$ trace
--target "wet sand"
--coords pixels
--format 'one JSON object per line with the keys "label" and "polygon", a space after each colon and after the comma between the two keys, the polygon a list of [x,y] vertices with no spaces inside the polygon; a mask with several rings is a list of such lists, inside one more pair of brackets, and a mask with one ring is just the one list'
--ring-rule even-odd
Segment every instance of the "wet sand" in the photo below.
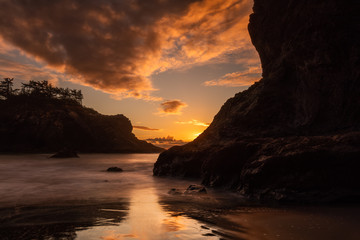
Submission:
{"label": "wet sand", "polygon": [[322,206],[262,206],[240,200],[233,202],[229,202],[230,199],[220,198],[215,201],[207,201],[205,196],[203,201],[195,200],[189,201],[185,201],[170,199],[164,200],[163,207],[168,211],[175,215],[186,216],[200,221],[212,233],[222,239],[246,239],[263,240],[270,239],[317,240],[321,239],[334,240],[343,239],[352,240],[356,240],[360,239],[360,204],[354,204],[349,205],[341,204]]}
{"label": "wet sand", "polygon": [[238,234],[239,238],[246,239],[302,239],[306,240],[327,239],[342,239],[355,240],[360,238],[360,208],[355,206],[349,207],[330,206],[324,207],[297,207],[281,209],[264,208],[246,209],[241,209],[235,210],[223,217],[232,225],[237,226],[243,226],[246,232]]}

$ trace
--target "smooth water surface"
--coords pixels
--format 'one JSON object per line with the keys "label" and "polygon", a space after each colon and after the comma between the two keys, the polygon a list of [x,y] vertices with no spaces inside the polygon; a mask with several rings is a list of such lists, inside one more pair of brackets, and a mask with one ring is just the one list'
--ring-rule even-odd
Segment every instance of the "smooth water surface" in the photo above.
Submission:
{"label": "smooth water surface", "polygon": [[[46,155],[0,155],[0,239],[81,239],[85,240],[98,239],[108,240],[137,239],[151,240],[176,239],[337,239],[346,233],[346,239],[358,239],[359,219],[359,207],[293,208],[271,208],[248,206],[239,195],[209,189],[207,194],[181,195],[171,195],[167,193],[172,187],[183,191],[191,184],[198,184],[198,180],[188,181],[170,178],[152,177],[153,165],[157,158],[158,154],[83,154],[77,159],[51,159]],[[115,166],[122,168],[124,172],[107,172],[106,169]]]}
{"label": "smooth water surface", "polygon": [[[198,183],[194,181],[186,181],[152,177],[152,171],[153,165],[157,158],[158,154],[101,154],[87,155],[83,154],[80,158],[64,159],[51,159],[46,155],[5,155],[0,157],[0,198],[1,215],[0,226],[1,239],[167,239],[219,239],[216,235],[202,223],[177,212],[165,210],[167,204],[160,201],[161,196],[167,197],[169,189],[174,188],[185,189],[189,184]],[[204,197],[207,201],[211,198],[210,194],[205,196],[187,196],[186,201],[201,201]],[[106,169],[113,166],[121,167],[124,172],[107,172]]]}

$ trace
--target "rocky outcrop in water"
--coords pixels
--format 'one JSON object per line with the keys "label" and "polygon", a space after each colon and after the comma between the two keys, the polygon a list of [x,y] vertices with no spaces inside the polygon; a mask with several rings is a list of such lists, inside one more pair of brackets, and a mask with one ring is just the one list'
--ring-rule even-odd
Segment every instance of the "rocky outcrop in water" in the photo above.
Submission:
{"label": "rocky outcrop in water", "polygon": [[358,172],[360,165],[360,23],[359,14],[360,4],[354,1],[328,0],[309,1],[305,0],[254,0],[254,13],[250,16],[249,31],[253,43],[259,53],[263,70],[263,78],[245,91],[239,93],[225,103],[208,128],[194,141],[182,147],[174,147],[162,153],[154,167],[154,175],[163,176],[200,177],[205,185],[234,189],[250,197],[261,199],[293,200],[298,201],[333,200],[360,196],[360,178]]}
{"label": "rocky outcrop in water", "polygon": [[0,100],[0,152],[56,152],[63,148],[74,150],[81,152],[92,152],[105,153],[109,152],[130,153],[141,153],[160,152],[162,149],[144,141],[138,140],[132,132],[132,126],[130,120],[123,115],[114,115],[110,116],[101,114],[92,109],[84,107],[76,102],[38,97],[18,96],[14,96],[6,100]]}

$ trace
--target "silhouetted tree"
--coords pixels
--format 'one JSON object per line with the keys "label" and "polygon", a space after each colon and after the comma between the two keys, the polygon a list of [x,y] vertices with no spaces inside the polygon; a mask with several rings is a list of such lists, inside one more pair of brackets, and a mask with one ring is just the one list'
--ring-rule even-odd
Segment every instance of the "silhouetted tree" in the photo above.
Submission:
{"label": "silhouetted tree", "polygon": [[77,90],[76,93],[75,98],[76,96],[76,101],[81,104],[82,104],[83,95],[81,91],[82,90]]}
{"label": "silhouetted tree", "polygon": [[40,98],[52,99],[67,100],[74,101],[80,104],[82,104],[83,95],[81,91],[82,90],[78,90],[66,88],[53,87],[52,84],[45,80],[39,81],[30,80],[29,83],[22,83],[21,89],[12,89],[13,83],[13,79],[6,78],[2,81],[0,81],[0,98],[5,99],[12,95],[25,96]]}
{"label": "silhouetted tree", "polygon": [[63,88],[62,96],[64,100],[69,99],[70,99],[71,96],[70,89],[68,88],[64,89]]}
{"label": "silhouetted tree", "polygon": [[12,85],[13,87],[13,78],[4,78],[4,80],[0,81],[0,97],[4,99],[7,99],[13,92]]}
{"label": "silhouetted tree", "polygon": [[31,91],[31,89],[30,84],[21,83],[22,85],[21,89],[20,90],[20,95],[30,95]]}

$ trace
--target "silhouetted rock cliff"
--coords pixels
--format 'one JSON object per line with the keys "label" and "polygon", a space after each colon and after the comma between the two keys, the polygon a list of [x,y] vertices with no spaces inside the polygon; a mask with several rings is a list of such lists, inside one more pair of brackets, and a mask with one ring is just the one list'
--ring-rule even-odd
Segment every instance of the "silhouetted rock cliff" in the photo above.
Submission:
{"label": "silhouetted rock cliff", "polygon": [[140,153],[147,152],[160,152],[162,149],[155,146],[144,141],[138,140],[132,132],[132,126],[130,120],[123,115],[117,115],[109,116],[101,114],[92,109],[86,108],[75,102],[56,99],[34,98],[23,96],[15,96],[6,100],[0,100],[0,152],[55,152],[65,148],[83,152],[136,152]]}
{"label": "silhouetted rock cliff", "polygon": [[162,153],[154,167],[154,175],[163,176],[202,177],[204,184],[212,186],[224,186],[258,199],[272,199],[301,201],[330,200],[360,196],[360,178],[358,172],[360,168],[360,19],[360,5],[357,1],[326,0],[254,0],[254,13],[250,16],[249,31],[253,43],[259,53],[263,70],[263,78],[247,90],[237,94],[225,103],[208,128],[194,141],[182,147],[174,147]]}

